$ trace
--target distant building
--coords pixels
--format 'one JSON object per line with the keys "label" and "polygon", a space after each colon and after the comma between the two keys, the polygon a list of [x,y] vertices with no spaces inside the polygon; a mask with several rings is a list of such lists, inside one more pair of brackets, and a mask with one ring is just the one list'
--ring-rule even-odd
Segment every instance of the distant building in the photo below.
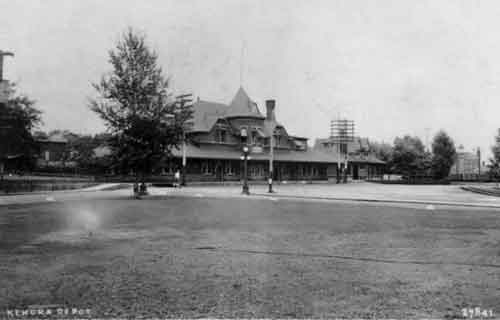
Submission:
{"label": "distant building", "polygon": [[481,161],[481,155],[479,151],[473,152],[469,152],[465,151],[462,145],[458,148],[455,162],[451,168],[449,174],[450,178],[457,180],[474,180],[478,179],[479,175],[485,174],[488,169],[484,161]]}
{"label": "distant building", "polygon": [[[251,149],[248,172],[250,180],[264,180],[268,178],[269,172],[270,144],[272,135],[274,142],[274,180],[289,181],[335,180],[337,175],[338,159],[329,152],[320,148],[308,148],[308,138],[293,135],[276,119],[275,112],[276,104],[274,100],[266,100],[266,115],[261,113],[256,103],[250,99],[244,89],[240,88],[229,105],[199,100],[193,104],[194,111],[192,126],[187,132],[189,142],[186,148],[187,168],[186,177],[188,181],[239,181],[243,174],[241,158],[242,154],[243,140],[242,133],[247,134],[247,143]],[[181,165],[182,149],[173,151],[173,158],[161,168],[161,173],[172,176]],[[364,158],[356,156],[356,163],[372,163],[373,174],[382,174],[383,162],[373,158]]]}
{"label": "distant building", "polygon": [[64,132],[56,132],[45,137],[40,137],[36,139],[40,151],[36,162],[37,168],[41,169],[46,168],[72,168],[76,167],[77,163],[69,160],[71,155],[71,150],[69,150],[68,145],[69,141]]}

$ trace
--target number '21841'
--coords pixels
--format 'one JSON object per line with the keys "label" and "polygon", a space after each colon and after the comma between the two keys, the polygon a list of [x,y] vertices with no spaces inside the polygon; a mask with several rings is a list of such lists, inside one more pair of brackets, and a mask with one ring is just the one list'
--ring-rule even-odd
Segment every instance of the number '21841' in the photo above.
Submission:
{"label": "number '21841'", "polygon": [[487,318],[491,318],[495,315],[494,314],[492,309],[481,309],[480,307],[477,307],[473,308],[465,308],[461,309],[462,313],[462,316],[468,318],[475,318],[480,317]]}

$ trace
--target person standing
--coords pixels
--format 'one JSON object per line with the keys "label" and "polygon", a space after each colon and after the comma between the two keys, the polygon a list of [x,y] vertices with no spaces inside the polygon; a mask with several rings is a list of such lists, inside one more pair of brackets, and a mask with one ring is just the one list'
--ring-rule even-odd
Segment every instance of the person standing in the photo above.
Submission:
{"label": "person standing", "polygon": [[174,175],[175,181],[175,187],[180,187],[181,183],[180,185],[180,173],[179,169],[177,169]]}

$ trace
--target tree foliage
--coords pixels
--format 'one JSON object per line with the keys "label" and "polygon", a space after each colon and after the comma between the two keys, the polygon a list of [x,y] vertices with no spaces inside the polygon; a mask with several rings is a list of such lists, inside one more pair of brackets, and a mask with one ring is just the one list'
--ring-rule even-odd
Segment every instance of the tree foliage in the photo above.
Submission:
{"label": "tree foliage", "polygon": [[417,137],[407,135],[402,138],[397,137],[394,142],[392,157],[392,171],[396,173],[403,174],[408,176],[423,175],[427,175],[427,172],[430,166],[430,154],[424,150],[425,148],[421,140]]}
{"label": "tree foliage", "polygon": [[489,167],[491,176],[496,179],[500,178],[500,129],[498,129],[497,134],[494,139],[495,139],[495,144],[491,147],[492,155],[493,156],[490,160]]}
{"label": "tree foliage", "polygon": [[37,146],[33,137],[32,132],[41,122],[41,111],[34,107],[35,101],[31,99],[26,95],[18,94],[16,90],[15,85],[11,85],[9,96],[6,103],[0,103],[0,159],[4,159],[11,156],[21,156],[27,161],[26,166],[31,165],[31,161],[37,152]]}
{"label": "tree foliage", "polygon": [[384,172],[389,173],[391,173],[392,166],[393,152],[393,146],[387,143],[382,142],[370,141],[369,150],[368,152],[373,154],[377,158],[385,162],[385,167]]}
{"label": "tree foliage", "polygon": [[143,174],[151,173],[152,165],[170,155],[173,148],[178,148],[183,136],[183,126],[192,116],[192,108],[183,104],[175,103],[169,87],[169,79],[165,77],[157,61],[158,55],[148,47],[145,36],[129,28],[117,43],[115,48],[109,51],[109,59],[112,69],[110,73],[104,75],[99,83],[92,84],[98,94],[98,98],[90,100],[90,108],[102,118],[112,136],[111,141],[116,166],[132,169]]}
{"label": "tree foliage", "polygon": [[97,154],[95,150],[103,149],[107,149],[111,138],[111,136],[107,134],[97,134],[95,135],[78,135],[69,141],[69,148],[71,151],[71,160],[76,162],[79,170],[89,173],[103,173],[109,170],[109,166],[112,160],[109,154]]}
{"label": "tree foliage", "polygon": [[456,157],[456,151],[454,143],[452,139],[448,135],[445,131],[441,130],[435,136],[433,140],[432,147],[432,171],[434,178],[439,179],[445,178],[449,175],[450,169],[455,161]]}

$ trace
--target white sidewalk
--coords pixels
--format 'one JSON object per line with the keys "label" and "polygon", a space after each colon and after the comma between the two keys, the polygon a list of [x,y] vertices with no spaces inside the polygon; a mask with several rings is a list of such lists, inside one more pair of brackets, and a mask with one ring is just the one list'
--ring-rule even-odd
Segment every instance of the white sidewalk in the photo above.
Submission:
{"label": "white sidewalk", "polygon": [[[329,201],[349,201],[412,204],[495,208],[500,208],[500,198],[475,193],[462,190],[458,185],[433,185],[429,186],[399,185],[385,185],[373,183],[355,183],[351,184],[319,184],[297,185],[274,185],[275,193],[269,194],[267,185],[250,185],[250,196],[242,195],[240,186],[236,185],[230,186],[188,186],[180,188],[158,187],[148,187],[149,196],[143,198],[171,196],[225,198],[276,199],[300,199],[314,201],[318,200]],[[133,196],[131,184],[108,183],[84,189],[29,194],[0,196],[0,205],[72,200],[87,199],[128,198]],[[119,188],[123,184],[125,188]]]}
{"label": "white sidewalk", "polygon": [[338,200],[372,202],[403,203],[443,205],[477,207],[500,208],[500,198],[465,191],[456,185],[385,185],[373,183],[358,183],[354,184],[341,184],[277,185],[273,186],[275,193],[269,194],[267,185],[250,185],[250,196],[241,195],[241,186],[189,186],[182,188],[149,188],[150,194],[154,196],[165,195],[170,195],[200,197],[233,198],[257,197],[288,198],[318,200]]}

